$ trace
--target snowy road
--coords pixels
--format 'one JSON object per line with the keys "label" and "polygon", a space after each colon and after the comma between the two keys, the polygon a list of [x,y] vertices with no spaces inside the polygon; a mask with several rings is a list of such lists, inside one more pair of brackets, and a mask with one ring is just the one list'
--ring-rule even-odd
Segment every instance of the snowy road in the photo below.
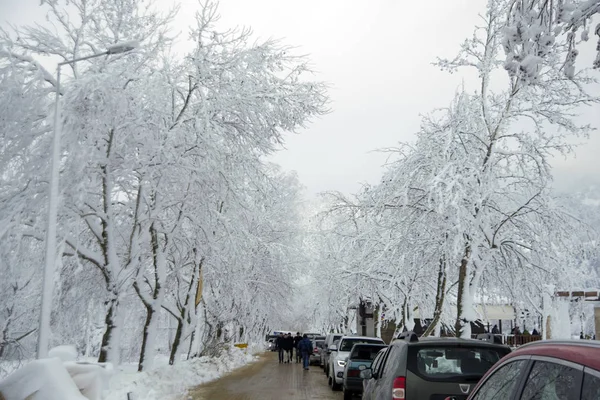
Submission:
{"label": "snowy road", "polygon": [[229,375],[210,383],[201,386],[191,393],[191,400],[228,400],[234,398],[240,400],[278,400],[282,399],[299,400],[339,400],[343,397],[341,392],[332,392],[327,385],[327,381],[322,369],[317,366],[311,366],[310,371],[304,371],[300,364],[277,364],[277,353],[265,353],[259,361],[236,371]]}

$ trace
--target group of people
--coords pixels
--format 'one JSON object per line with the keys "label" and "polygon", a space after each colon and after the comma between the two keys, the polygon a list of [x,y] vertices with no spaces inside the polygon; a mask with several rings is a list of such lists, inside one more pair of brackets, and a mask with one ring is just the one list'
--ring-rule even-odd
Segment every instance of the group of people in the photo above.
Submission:
{"label": "group of people", "polygon": [[[534,328],[532,332],[530,334],[530,332],[526,330],[523,333],[517,325],[511,329],[510,333],[513,335],[528,335],[539,336],[540,334],[537,329]],[[494,325],[491,331],[492,334],[501,334],[501,333],[497,325]]]}
{"label": "group of people", "polygon": [[280,333],[275,342],[276,348],[279,354],[279,363],[291,363],[293,360],[293,356],[294,348],[296,351],[296,363],[303,363],[304,370],[308,370],[309,366],[310,356],[313,351],[312,341],[310,340],[305,333],[302,337],[298,331],[295,337],[290,333],[285,333],[287,334]]}

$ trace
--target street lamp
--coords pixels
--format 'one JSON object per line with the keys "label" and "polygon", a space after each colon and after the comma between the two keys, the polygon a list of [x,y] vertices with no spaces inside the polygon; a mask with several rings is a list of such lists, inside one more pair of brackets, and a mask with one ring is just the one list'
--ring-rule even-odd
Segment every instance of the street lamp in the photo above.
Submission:
{"label": "street lamp", "polygon": [[45,264],[42,285],[42,293],[37,354],[37,359],[46,358],[48,355],[48,351],[50,318],[52,303],[53,280],[56,257],[56,239],[59,185],[60,145],[61,129],[60,106],[60,69],[63,65],[72,64],[81,61],[97,57],[128,52],[138,47],[139,43],[135,41],[129,41],[116,44],[108,48],[106,51],[88,56],[65,61],[58,64],[57,69],[56,88],[54,118],[54,129],[50,184],[47,233],[46,238],[46,247]]}

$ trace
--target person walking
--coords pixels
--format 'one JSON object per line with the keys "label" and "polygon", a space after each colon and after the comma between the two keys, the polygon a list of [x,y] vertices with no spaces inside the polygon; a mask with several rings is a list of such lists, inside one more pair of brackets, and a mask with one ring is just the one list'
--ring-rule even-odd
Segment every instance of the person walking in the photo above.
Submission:
{"label": "person walking", "polygon": [[285,339],[283,333],[280,333],[276,340],[275,345],[276,343],[276,348],[278,352],[279,359],[279,363],[283,363],[284,361],[285,341]]}
{"label": "person walking", "polygon": [[294,339],[291,335],[291,333],[287,333],[285,337],[284,338],[284,348],[287,354],[287,359],[286,363],[291,363],[292,361],[293,355]]}
{"label": "person walking", "polygon": [[299,342],[302,340],[302,337],[298,331],[296,335],[294,338],[294,342],[293,346],[295,350],[296,354],[296,363],[300,363],[301,361],[301,353],[298,347]]}
{"label": "person walking", "polygon": [[308,338],[306,334],[304,334],[302,340],[299,342],[298,347],[301,353],[303,362],[303,366],[304,370],[309,370],[309,366],[310,356],[312,352],[313,348],[312,347],[312,342]]}

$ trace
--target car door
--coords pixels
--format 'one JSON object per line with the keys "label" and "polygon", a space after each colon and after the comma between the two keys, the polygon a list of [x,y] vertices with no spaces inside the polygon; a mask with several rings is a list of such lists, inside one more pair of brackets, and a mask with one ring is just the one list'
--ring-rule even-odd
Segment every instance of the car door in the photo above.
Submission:
{"label": "car door", "polygon": [[[363,393],[362,400],[372,400],[372,395],[373,383],[375,380],[375,378],[371,378],[363,381]],[[374,360],[371,366],[371,370],[374,377],[381,365],[386,352],[387,352],[387,348],[383,348],[385,349],[380,350]]]}
{"label": "car door", "polygon": [[583,375],[583,366],[562,360],[545,357],[532,358],[533,364],[523,387],[520,397],[521,400],[580,400],[580,395],[582,387]]}
{"label": "car door", "polygon": [[471,400],[508,400],[513,399],[520,387],[520,378],[526,373],[529,362],[529,357],[522,359],[512,359],[499,366],[481,383],[473,394],[468,398]]}
{"label": "car door", "polygon": [[581,400],[595,400],[600,399],[600,372],[589,368],[585,368],[584,371],[583,384],[582,391]]}
{"label": "car door", "polygon": [[373,397],[374,400],[388,400],[391,398],[392,390],[391,391],[392,382],[395,377],[397,363],[397,359],[401,351],[400,350],[399,346],[391,346],[388,352],[387,351],[382,363],[379,373],[377,374],[377,378],[374,384]]}

